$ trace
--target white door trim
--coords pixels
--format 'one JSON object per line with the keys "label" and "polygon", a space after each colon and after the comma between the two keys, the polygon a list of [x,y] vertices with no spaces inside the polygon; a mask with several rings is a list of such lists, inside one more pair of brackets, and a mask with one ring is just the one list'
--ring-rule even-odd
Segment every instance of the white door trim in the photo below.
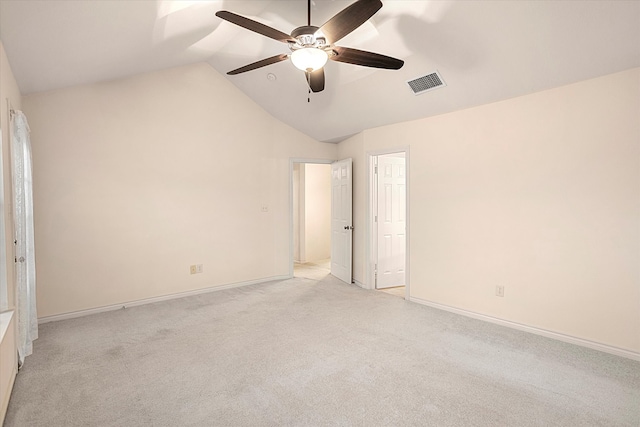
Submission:
{"label": "white door trim", "polygon": [[293,173],[294,163],[315,164],[332,164],[337,160],[325,159],[299,158],[290,158],[289,161],[289,268],[288,277],[293,279],[294,273],[294,264],[293,260],[294,254],[294,241],[293,218]]}
{"label": "white door trim", "polygon": [[377,229],[374,217],[376,210],[374,204],[376,200],[375,189],[374,163],[374,158],[380,155],[399,153],[404,153],[406,161],[406,248],[405,252],[406,270],[405,301],[410,299],[410,223],[410,146],[404,146],[388,149],[367,151],[366,156],[366,174],[367,178],[366,205],[366,214],[365,259],[365,278],[366,282],[365,287],[368,289],[375,290],[375,256],[372,251],[376,248],[376,239]]}

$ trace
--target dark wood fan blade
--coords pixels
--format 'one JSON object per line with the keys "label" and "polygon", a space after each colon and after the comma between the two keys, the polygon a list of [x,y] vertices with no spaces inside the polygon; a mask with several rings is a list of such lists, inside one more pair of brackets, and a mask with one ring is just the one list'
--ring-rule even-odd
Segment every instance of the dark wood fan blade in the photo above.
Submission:
{"label": "dark wood fan blade", "polygon": [[323,68],[321,68],[315,71],[306,73],[307,81],[311,90],[315,93],[323,91],[325,86],[325,76]]}
{"label": "dark wood fan blade", "polygon": [[218,11],[215,15],[221,18],[232,23],[265,36],[285,43],[292,42],[296,43],[296,40],[289,35],[266,25],[242,16],[226,11]]}
{"label": "dark wood fan blade", "polygon": [[288,59],[288,55],[284,54],[274,56],[255,62],[234,70],[228,72],[227,75],[234,75],[242,73],[249,71],[269,65],[283,61]]}
{"label": "dark wood fan blade", "polygon": [[382,6],[381,0],[359,0],[344,9],[333,17],[318,30],[322,32],[331,44],[335,43],[360,26],[375,14]]}
{"label": "dark wood fan blade", "polygon": [[399,59],[371,52],[349,48],[336,46],[332,49],[336,55],[330,55],[329,58],[334,61],[369,67],[398,70],[404,65],[404,61]]}

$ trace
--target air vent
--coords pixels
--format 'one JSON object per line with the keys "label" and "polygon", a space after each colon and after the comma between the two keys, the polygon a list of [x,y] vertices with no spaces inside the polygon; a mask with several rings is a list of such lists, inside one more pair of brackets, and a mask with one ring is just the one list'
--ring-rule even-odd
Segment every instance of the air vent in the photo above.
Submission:
{"label": "air vent", "polygon": [[407,81],[407,83],[412,91],[416,95],[422,94],[435,89],[446,86],[446,84],[440,75],[438,71]]}

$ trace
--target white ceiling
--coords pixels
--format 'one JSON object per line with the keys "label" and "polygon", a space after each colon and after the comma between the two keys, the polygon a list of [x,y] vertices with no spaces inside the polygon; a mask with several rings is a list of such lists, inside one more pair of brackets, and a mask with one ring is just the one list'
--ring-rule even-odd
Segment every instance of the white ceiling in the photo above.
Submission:
{"label": "white ceiling", "polygon": [[[308,98],[305,76],[288,61],[226,78],[275,117],[318,140],[333,143],[368,128],[440,114],[521,95],[640,66],[640,1],[581,1],[485,1],[383,0],[384,6],[373,18],[337,44],[401,58],[406,65],[399,71],[379,70],[330,61],[326,68],[326,90]],[[217,10],[230,10],[289,33],[297,26],[306,25],[306,0],[127,1],[97,0],[0,0],[0,35],[19,86],[24,94],[102,81],[205,60],[221,73],[273,55],[289,52],[287,46],[219,19],[214,15]],[[448,86],[415,97],[405,81],[438,70]],[[353,1],[313,0],[312,23],[318,27]],[[274,81],[266,79],[269,72],[278,78]]]}

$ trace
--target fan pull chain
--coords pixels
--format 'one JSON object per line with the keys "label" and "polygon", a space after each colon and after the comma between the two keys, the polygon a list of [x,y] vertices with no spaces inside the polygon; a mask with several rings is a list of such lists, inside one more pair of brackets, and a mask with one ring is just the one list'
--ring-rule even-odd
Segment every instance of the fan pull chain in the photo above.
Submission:
{"label": "fan pull chain", "polygon": [[308,103],[310,103],[310,97],[311,91],[309,88],[308,93]]}

